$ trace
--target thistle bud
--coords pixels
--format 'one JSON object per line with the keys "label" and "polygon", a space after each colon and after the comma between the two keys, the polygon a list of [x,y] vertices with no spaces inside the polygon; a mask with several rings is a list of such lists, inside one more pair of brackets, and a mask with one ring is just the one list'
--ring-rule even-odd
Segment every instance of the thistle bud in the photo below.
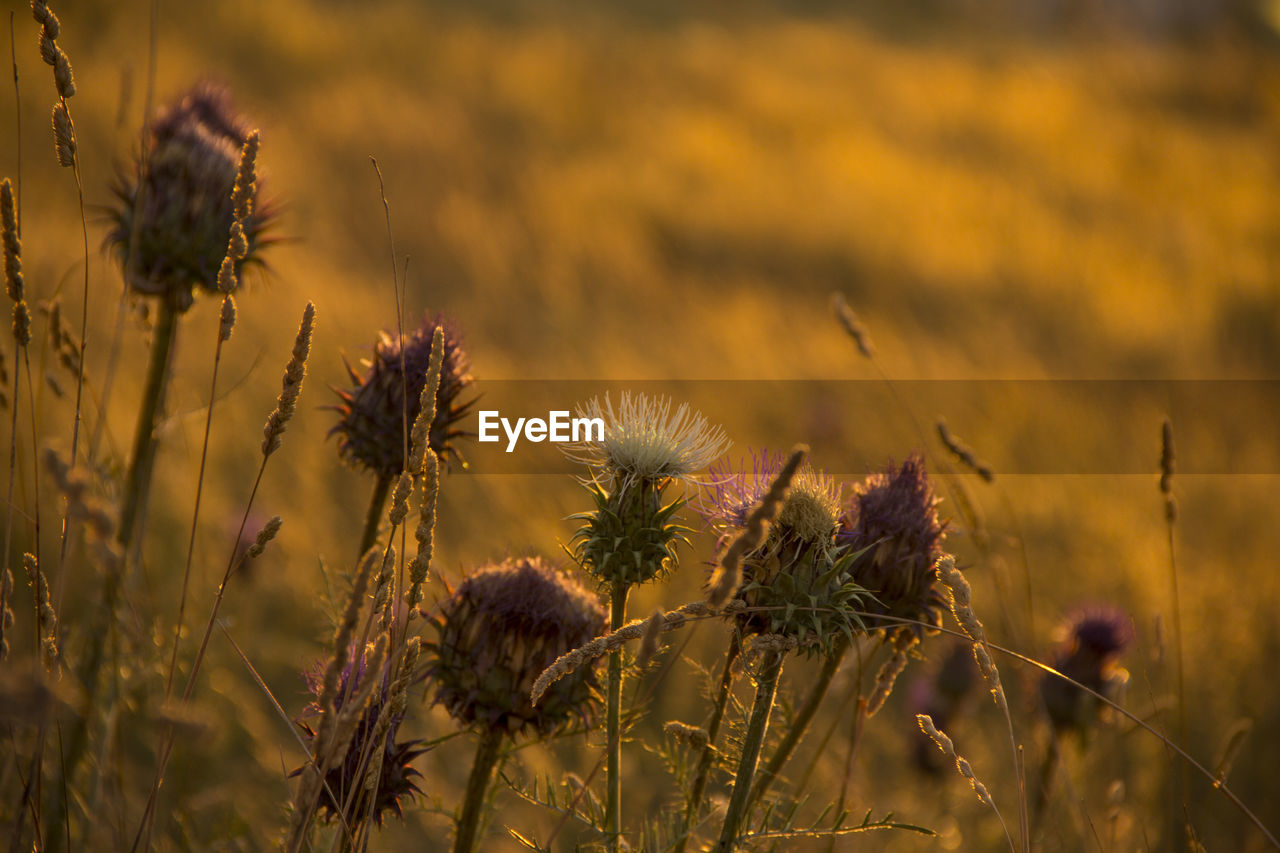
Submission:
{"label": "thistle bud", "polygon": [[[242,235],[233,237],[233,277],[222,272],[237,207],[248,210],[246,196],[254,187],[242,187],[234,199],[244,146],[251,133],[239,115],[235,113],[224,90],[205,85],[183,95],[161,112],[153,124],[147,147],[144,174],[141,159],[130,176],[119,176],[113,189],[116,199],[108,241],[125,270],[126,284],[137,293],[158,296],[179,291],[190,294],[195,287],[210,292],[226,292],[224,288],[238,285],[244,265],[262,262],[258,253],[271,241],[264,236],[274,219],[273,205],[259,201],[252,214],[244,219]],[[189,304],[190,299],[180,299],[177,304]]]}
{"label": "thistle bud", "polygon": [[593,666],[585,666],[553,684],[534,706],[529,695],[534,682],[557,658],[602,634],[607,626],[603,607],[581,587],[536,557],[511,560],[484,568],[464,580],[442,605],[434,623],[439,639],[427,645],[430,679],[436,686],[436,698],[461,725],[514,734],[527,730],[539,736],[549,734],[575,719],[589,720],[595,715],[597,682]]}
{"label": "thistle bud", "polygon": [[407,389],[407,421],[411,425],[418,416],[435,330],[438,326],[443,328],[443,358],[436,400],[436,414],[429,431],[429,444],[439,459],[453,458],[461,461],[456,442],[469,434],[456,426],[470,410],[475,400],[464,402],[459,398],[474,381],[469,371],[469,361],[457,332],[442,314],[432,319],[426,318],[404,343],[384,333],[374,345],[372,358],[366,361],[363,374],[346,365],[353,387],[349,390],[337,391],[342,403],[332,408],[340,414],[340,420],[329,432],[338,436],[339,453],[347,461],[385,477],[395,477],[405,469],[404,434]]}

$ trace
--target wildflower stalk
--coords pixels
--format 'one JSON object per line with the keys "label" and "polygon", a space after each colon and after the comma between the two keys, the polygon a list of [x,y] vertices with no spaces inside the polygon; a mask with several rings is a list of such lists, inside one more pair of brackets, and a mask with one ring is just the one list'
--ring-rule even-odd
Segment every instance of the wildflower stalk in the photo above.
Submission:
{"label": "wildflower stalk", "polygon": [[742,746],[741,755],[732,793],[722,826],[720,838],[713,849],[719,853],[727,853],[735,849],[739,831],[746,818],[750,805],[749,796],[760,752],[765,738],[785,655],[785,649],[775,647],[764,651],[757,680],[757,689]]}
{"label": "wildflower stalk", "polygon": [[702,748],[687,801],[682,835],[672,853],[683,853],[687,846],[692,828],[696,823],[715,753],[715,744],[723,717],[733,679],[732,667],[740,652],[740,643],[736,631],[730,642],[721,674],[711,716],[706,727],[707,741]]}
{"label": "wildflower stalk", "polygon": [[117,541],[127,555],[146,506],[156,451],[154,432],[162,409],[177,331],[179,311],[169,298],[159,299],[159,314],[152,341],[147,372],[144,380],[143,395],[135,428],[132,454],[127,474]]}
{"label": "wildflower stalk", "polygon": [[458,819],[453,853],[472,853],[476,848],[477,837],[490,782],[500,754],[504,733],[493,728],[483,732],[477,748],[467,786],[462,811]]}
{"label": "wildflower stalk", "polygon": [[385,473],[379,473],[370,500],[359,545],[359,553],[364,554],[375,544],[379,527],[392,484],[397,478],[393,475]]}
{"label": "wildflower stalk", "polygon": [[[605,822],[610,851],[618,851],[621,837],[621,710],[622,652],[620,647],[611,651],[608,666],[606,721],[607,753],[607,788]],[[625,622],[625,609],[629,588],[624,580],[616,580],[612,586],[610,600],[610,631],[617,631]]]}
{"label": "wildflower stalk", "polygon": [[844,640],[824,659],[822,667],[799,709],[794,716],[786,734],[773,753],[764,768],[759,772],[750,795],[749,804],[753,805],[761,800],[803,737],[823,700],[837,671],[849,649],[849,644]]}

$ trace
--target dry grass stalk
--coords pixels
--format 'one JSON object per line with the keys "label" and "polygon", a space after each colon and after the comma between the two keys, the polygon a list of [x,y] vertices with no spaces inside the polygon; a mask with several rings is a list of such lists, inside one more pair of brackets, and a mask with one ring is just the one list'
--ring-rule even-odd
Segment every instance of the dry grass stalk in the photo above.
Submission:
{"label": "dry grass stalk", "polygon": [[947,426],[945,420],[940,418],[937,423],[937,430],[940,441],[960,462],[975,473],[986,482],[991,483],[995,478],[994,472],[986,462],[978,458],[975,451],[952,433]]}
{"label": "dry grass stalk", "polygon": [[274,515],[261,529],[257,535],[253,544],[249,547],[246,557],[250,560],[261,555],[264,551],[266,546],[278,533],[282,525],[282,518]]}
{"label": "dry grass stalk", "polygon": [[46,577],[33,554],[27,553],[23,555],[23,564],[33,591],[40,645],[41,660],[47,672],[60,675],[60,654],[57,643],[57,617],[51,601]]}
{"label": "dry grass stalk", "polygon": [[[999,816],[1000,812],[986,787],[976,776],[969,762],[958,754],[951,739],[942,731],[937,728],[929,714],[917,714],[916,719],[921,728],[935,743],[944,754],[955,762],[958,771],[969,783],[980,800]],[[1002,825],[1005,821],[1000,817]]]}
{"label": "dry grass stalk", "polygon": [[644,628],[635,660],[636,667],[644,667],[658,651],[664,623],[664,615],[661,609],[655,609],[649,618],[645,621]]}
{"label": "dry grass stalk", "polygon": [[[531,702],[536,705],[543,694],[552,684],[583,666],[632,640],[644,637],[654,617],[642,620],[635,620],[615,630],[561,656],[539,675],[531,689]],[[662,614],[661,632],[670,631],[682,627],[690,617],[704,617],[716,613],[707,602],[694,602]],[[734,602],[724,609],[733,610],[743,607],[740,603]]]}
{"label": "dry grass stalk", "polygon": [[281,446],[281,438],[289,420],[293,417],[305,374],[306,361],[309,354],[316,310],[312,302],[307,302],[290,359],[286,367],[277,406],[270,415],[264,429],[262,448],[264,457],[269,456]]}
{"label": "dry grass stalk", "polygon": [[416,606],[422,599],[421,585],[426,581],[433,553],[433,542],[436,506],[439,484],[438,458],[433,453],[425,455],[421,487],[422,492],[419,521],[415,533],[417,551],[409,566],[410,587],[405,600],[410,607],[410,619],[416,614]]}
{"label": "dry grass stalk", "polygon": [[882,665],[877,674],[875,684],[868,700],[865,713],[868,718],[875,715],[883,706],[892,692],[897,679],[908,665],[910,648],[915,644],[915,635],[904,631],[909,638],[905,643],[896,645],[893,655]]}
{"label": "dry grass stalk", "polygon": [[10,647],[6,634],[7,630],[14,624],[14,615],[10,605],[14,585],[12,573],[7,567],[0,574],[0,661],[7,659]]}
{"label": "dry grass stalk", "polygon": [[[403,648],[397,666],[398,674],[388,689],[388,700],[382,705],[369,742],[376,748],[385,742],[393,720],[398,716],[403,714],[407,705],[407,692],[413,678],[421,647],[421,639],[413,636]],[[364,779],[364,788],[371,791],[377,788],[380,778],[383,763],[376,755],[369,758],[369,766]]]}
{"label": "dry grass stalk", "polygon": [[831,298],[832,308],[838,320],[857,347],[862,356],[869,359],[874,359],[875,353],[875,348],[865,327],[847,303],[842,293],[834,292]]}
{"label": "dry grass stalk", "polygon": [[443,325],[437,324],[432,339],[427,373],[420,397],[418,414],[411,429],[411,450],[407,470],[416,476],[419,472],[423,472],[430,443],[430,431],[435,419],[437,406],[437,397],[443,366],[444,348],[445,350]]}
{"label": "dry grass stalk", "polygon": [[764,543],[769,525],[777,515],[786,496],[791,483],[808,452],[808,447],[799,443],[793,449],[790,457],[771,485],[769,490],[747,517],[744,530],[730,544],[721,558],[720,565],[710,580],[707,604],[713,611],[723,608],[736,593],[742,582],[741,562],[744,557],[758,548]]}
{"label": "dry grass stalk", "polygon": [[665,723],[662,730],[677,742],[691,747],[697,751],[713,748],[710,744],[708,732],[702,728],[673,720]]}
{"label": "dry grass stalk", "polygon": [[412,476],[407,472],[402,472],[393,491],[389,519],[393,527],[398,527],[406,518],[408,511],[408,504],[409,496],[412,490]]}

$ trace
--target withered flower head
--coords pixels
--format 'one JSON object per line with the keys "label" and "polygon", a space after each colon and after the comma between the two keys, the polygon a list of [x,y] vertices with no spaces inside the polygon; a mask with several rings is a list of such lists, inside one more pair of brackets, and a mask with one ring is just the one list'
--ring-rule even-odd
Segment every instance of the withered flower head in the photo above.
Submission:
{"label": "withered flower head", "polygon": [[411,427],[418,415],[436,327],[442,326],[444,351],[439,385],[436,396],[436,413],[430,428],[429,441],[431,448],[443,462],[450,457],[465,465],[457,449],[457,440],[470,434],[456,427],[475,403],[475,399],[464,402],[459,399],[466,388],[475,381],[469,372],[469,360],[454,326],[441,314],[433,318],[425,316],[419,327],[409,335],[403,353],[400,339],[384,332],[374,345],[372,358],[363,362],[365,369],[363,375],[347,364],[347,370],[354,387],[349,390],[336,390],[342,402],[334,408],[342,417],[329,433],[338,435],[339,451],[343,458],[383,477],[396,477],[404,468],[405,391],[408,395],[407,423]]}
{"label": "withered flower head", "polygon": [[[181,309],[191,305],[193,287],[216,292],[218,272],[226,253],[234,212],[232,197],[242,149],[250,130],[232,108],[226,90],[207,84],[191,89],[165,108],[152,125],[141,185],[142,157],[129,175],[119,176],[113,189],[117,201],[110,214],[114,224],[106,239],[125,270],[126,284],[137,293],[167,296]],[[269,242],[263,234],[274,218],[273,206],[259,199],[243,225],[249,251],[237,264],[237,274],[245,263],[261,263],[259,252]]]}
{"label": "withered flower head", "polygon": [[[941,544],[945,534],[945,523],[939,521],[936,506],[938,502],[921,457],[911,455],[898,467],[891,462],[883,472],[872,475],[856,488],[842,523],[838,539],[850,553],[858,553],[853,562],[853,577],[871,593],[875,600],[868,602],[868,610],[882,615],[915,620],[939,627],[946,603],[936,584],[935,562],[942,553]],[[913,627],[918,636],[924,632],[924,627]],[[883,627],[893,630],[897,627],[886,623]]]}
{"label": "withered flower head", "polygon": [[439,639],[427,645],[429,678],[436,688],[436,698],[461,725],[517,734],[528,729],[539,736],[550,734],[576,718],[589,722],[596,710],[598,685],[593,667],[583,667],[551,686],[534,707],[529,696],[535,679],[560,656],[603,634],[607,625],[603,607],[585,589],[536,557],[509,560],[482,568],[464,580],[443,604],[433,621]]}

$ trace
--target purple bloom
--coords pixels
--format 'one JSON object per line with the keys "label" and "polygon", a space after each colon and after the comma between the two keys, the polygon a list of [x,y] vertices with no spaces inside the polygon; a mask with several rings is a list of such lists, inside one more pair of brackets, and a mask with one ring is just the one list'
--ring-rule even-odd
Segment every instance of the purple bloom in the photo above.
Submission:
{"label": "purple bloom", "polygon": [[[851,552],[866,551],[854,561],[853,577],[876,597],[869,608],[884,615],[940,626],[945,603],[937,587],[934,565],[942,553],[941,544],[945,534],[945,523],[939,520],[936,508],[938,501],[920,456],[910,456],[899,466],[890,463],[883,472],[871,475],[858,486],[842,520],[838,540]],[[924,626],[912,627],[918,635],[924,632]]]}
{"label": "purple bloom", "polygon": [[353,387],[349,390],[336,390],[342,402],[333,408],[342,416],[329,433],[338,435],[340,455],[347,460],[388,478],[397,476],[404,468],[405,391],[408,395],[408,424],[411,428],[420,410],[420,399],[430,359],[434,332],[438,326],[443,328],[443,357],[439,387],[436,396],[436,414],[430,427],[429,440],[431,448],[442,461],[449,457],[462,461],[456,445],[457,440],[470,434],[456,427],[476,400],[463,402],[458,398],[474,381],[469,371],[469,360],[454,326],[441,314],[432,319],[428,316],[409,336],[402,350],[400,338],[382,332],[374,346],[372,358],[364,362],[365,371],[362,375],[348,364],[347,368]]}
{"label": "purple bloom", "polygon": [[[1121,610],[1111,606],[1102,605],[1079,608],[1069,615],[1060,631],[1061,637],[1051,659],[1052,666],[1064,675],[1113,701],[1127,679],[1127,674],[1119,665],[1119,658],[1134,640],[1131,619]],[[1073,730],[1083,733],[1097,719],[1099,704],[1095,697],[1054,676],[1046,675],[1041,684],[1041,694],[1055,731]]]}
{"label": "purple bloom", "polygon": [[[401,798],[422,793],[413,780],[421,775],[410,763],[426,751],[419,740],[397,741],[398,730],[404,713],[394,713],[382,743],[370,743],[382,709],[390,701],[387,663],[378,673],[367,672],[364,651],[357,652],[353,644],[340,676],[334,706],[335,714],[340,713],[344,703],[367,677],[381,680],[364,710],[343,760],[327,771],[319,802],[328,817],[343,813],[348,826],[356,827],[370,812],[369,792],[364,786],[366,771],[376,756],[383,762],[372,804],[374,821],[380,826],[384,812],[392,812],[402,818]],[[304,676],[310,693],[318,697],[323,681],[324,663]],[[304,718],[317,716],[321,710],[314,701],[303,713]],[[299,721],[307,737],[313,739],[316,733],[308,723]]]}

